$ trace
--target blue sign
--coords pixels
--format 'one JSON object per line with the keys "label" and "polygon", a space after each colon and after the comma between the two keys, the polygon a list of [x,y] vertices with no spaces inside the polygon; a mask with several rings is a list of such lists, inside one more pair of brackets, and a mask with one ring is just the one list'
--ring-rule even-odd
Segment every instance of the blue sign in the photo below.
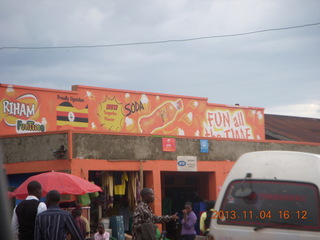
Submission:
{"label": "blue sign", "polygon": [[207,153],[209,152],[209,145],[208,140],[200,140],[200,152]]}

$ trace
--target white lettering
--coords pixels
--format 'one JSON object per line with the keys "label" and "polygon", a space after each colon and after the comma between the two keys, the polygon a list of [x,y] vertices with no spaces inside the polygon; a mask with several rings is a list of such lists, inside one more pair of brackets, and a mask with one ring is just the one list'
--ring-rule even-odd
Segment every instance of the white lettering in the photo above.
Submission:
{"label": "white lettering", "polygon": [[17,115],[21,116],[23,115],[27,117],[28,118],[33,115],[35,114],[35,106],[33,103],[31,106],[27,104],[23,103],[15,102],[10,102],[6,100],[7,101],[3,101],[3,112],[4,114]]}
{"label": "white lettering", "polygon": [[3,101],[3,112],[4,114],[8,112],[10,112],[10,110],[9,106],[10,102],[6,100],[7,101]]}
{"label": "white lettering", "polygon": [[14,115],[19,115],[19,113],[20,103],[12,103],[13,106],[11,107],[14,108],[10,111],[12,111]]}

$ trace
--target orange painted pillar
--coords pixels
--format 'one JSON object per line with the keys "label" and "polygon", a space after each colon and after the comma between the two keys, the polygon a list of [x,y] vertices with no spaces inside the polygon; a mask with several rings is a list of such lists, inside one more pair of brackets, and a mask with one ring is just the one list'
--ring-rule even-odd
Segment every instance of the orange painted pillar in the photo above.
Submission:
{"label": "orange painted pillar", "polygon": [[[161,177],[160,170],[158,169],[152,169],[152,171],[148,171],[144,172],[145,178],[144,187],[148,187],[153,189],[154,191],[155,199],[153,204],[150,204],[150,206],[153,210],[155,214],[155,215],[160,216],[162,215],[162,209],[161,211],[162,205],[161,185]],[[162,224],[157,224],[160,231],[162,230]]]}
{"label": "orange painted pillar", "polygon": [[76,161],[75,159],[71,159],[70,173],[73,175],[80,177],[81,177],[81,175],[80,166],[78,166]]}
{"label": "orange painted pillar", "polygon": [[68,147],[67,152],[68,156],[67,154],[69,160],[72,160],[73,156],[73,132],[70,130],[68,130]]}
{"label": "orange painted pillar", "polygon": [[[144,175],[144,179],[142,188],[146,187],[151,188],[154,190],[154,184],[153,171],[145,171],[143,173]],[[153,204],[150,204],[150,206],[153,210],[154,212],[155,210],[155,203],[151,203]],[[156,199],[155,200],[156,202]]]}
{"label": "orange painted pillar", "polygon": [[160,170],[156,169],[151,170],[153,171],[145,171],[144,173],[145,179],[144,183],[144,187],[148,187],[153,189],[154,190],[155,200],[153,204],[151,204],[151,206],[153,210],[156,215],[161,216],[161,206],[162,198],[161,191],[161,187]]}
{"label": "orange painted pillar", "polygon": [[84,179],[88,180],[88,170],[85,166],[87,165],[81,164],[81,160],[80,162],[79,159],[72,159],[71,161],[71,165],[70,170],[71,168],[71,174],[75,175]]}
{"label": "orange painted pillar", "polygon": [[153,172],[154,191],[155,197],[154,207],[154,211],[156,215],[161,216],[162,212],[162,202],[161,185],[161,179],[160,170],[158,169],[154,169]]}

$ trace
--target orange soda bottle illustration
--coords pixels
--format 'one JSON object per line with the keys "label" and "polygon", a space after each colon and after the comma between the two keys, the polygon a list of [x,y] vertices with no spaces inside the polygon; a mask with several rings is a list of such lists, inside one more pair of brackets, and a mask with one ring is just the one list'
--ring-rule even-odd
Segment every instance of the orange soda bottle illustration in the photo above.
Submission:
{"label": "orange soda bottle illustration", "polygon": [[183,106],[183,103],[181,99],[176,100],[178,101],[167,101],[165,102],[154,110],[150,115],[142,117],[139,121],[139,125],[141,132],[146,133],[151,133],[160,128],[174,121],[175,118],[178,112],[182,110]]}

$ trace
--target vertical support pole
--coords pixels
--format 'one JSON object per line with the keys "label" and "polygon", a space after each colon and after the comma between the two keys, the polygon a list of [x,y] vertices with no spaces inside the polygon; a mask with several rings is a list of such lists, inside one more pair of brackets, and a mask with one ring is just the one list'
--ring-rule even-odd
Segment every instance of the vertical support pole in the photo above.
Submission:
{"label": "vertical support pole", "polygon": [[140,177],[139,175],[140,179],[140,184],[142,189],[144,187],[143,183],[144,185],[143,176],[144,178],[143,173],[143,167],[142,160],[140,160],[140,166],[139,171]]}
{"label": "vertical support pole", "polygon": [[[158,169],[152,169],[152,171],[149,171],[145,172],[145,187],[148,187],[153,189],[154,190],[155,200],[153,204],[150,204],[150,206],[153,210],[155,214],[155,215],[160,216],[162,215],[162,203],[161,184],[161,177],[160,170]],[[160,231],[161,233],[162,229],[162,224],[157,224]]]}
{"label": "vertical support pole", "polygon": [[73,134],[72,130],[68,130],[67,136],[68,146],[68,150],[67,148],[68,154],[68,159],[71,160],[73,159]]}
{"label": "vertical support pole", "polygon": [[160,170],[158,169],[152,169],[152,171],[146,171],[144,172],[145,178],[145,187],[148,187],[153,189],[155,196],[155,200],[153,204],[151,204],[152,209],[153,209],[155,214],[159,216],[161,216],[161,208],[162,200],[161,187],[161,183]]}

